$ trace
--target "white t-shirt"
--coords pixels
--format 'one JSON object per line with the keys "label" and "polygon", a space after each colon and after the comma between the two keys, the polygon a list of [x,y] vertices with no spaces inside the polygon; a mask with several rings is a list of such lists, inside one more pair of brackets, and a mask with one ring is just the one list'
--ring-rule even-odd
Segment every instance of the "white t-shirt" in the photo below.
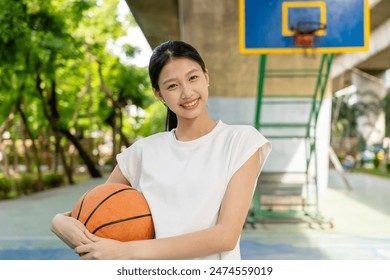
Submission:
{"label": "white t-shirt", "polygon": [[[234,174],[260,147],[260,160],[264,163],[271,149],[269,142],[254,127],[242,125],[228,125],[219,121],[214,129],[207,134],[197,139],[185,142],[176,140],[174,131],[159,133],[139,140],[116,156],[118,165],[123,174],[132,186],[140,190],[148,202],[154,222],[156,238],[161,238],[175,236],[208,228],[216,224],[220,208],[228,183]],[[236,248],[231,251],[209,256],[202,259],[240,259],[239,241]]]}

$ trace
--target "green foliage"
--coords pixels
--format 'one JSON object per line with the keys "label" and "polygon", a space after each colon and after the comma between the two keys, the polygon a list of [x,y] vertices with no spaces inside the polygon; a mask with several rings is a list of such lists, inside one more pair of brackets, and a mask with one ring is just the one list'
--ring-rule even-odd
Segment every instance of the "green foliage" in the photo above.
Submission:
{"label": "green foliage", "polygon": [[118,0],[107,0],[103,1],[100,1],[101,5],[95,5],[83,12],[83,17],[80,19],[78,27],[75,31],[75,36],[87,39],[86,40],[86,43],[91,47],[94,54],[97,49],[104,50],[105,45],[108,41],[119,37],[124,35],[125,31],[121,23],[117,19],[117,10]]}
{"label": "green foliage", "polygon": [[[49,143],[45,150],[54,151],[54,139],[42,142],[42,138],[53,138],[60,128],[71,132],[79,138],[87,137],[94,131],[108,132],[107,120],[120,110],[114,109],[113,102],[102,89],[98,68],[100,62],[104,82],[111,92],[113,98],[124,113],[129,105],[135,105],[146,110],[147,114],[144,118],[137,117],[129,121],[124,118],[122,132],[131,137],[146,136],[162,130],[165,117],[165,108],[157,109],[156,100],[151,89],[147,69],[124,64],[106,48],[119,37],[126,35],[127,28],[135,23],[131,15],[118,21],[117,14],[118,0],[77,0],[73,1],[55,0],[18,0],[16,1],[0,1],[0,126],[4,123],[15,108],[20,108],[27,120],[28,128],[35,140],[40,138],[39,144]],[[12,192],[20,194],[28,194],[37,190],[36,175],[26,174],[12,181]],[[9,130],[13,139],[22,139],[29,136],[20,127],[21,114],[17,111]],[[121,48],[126,55],[132,57],[138,54],[139,50],[133,46],[126,44]],[[45,183],[55,187],[62,180],[56,175],[50,175]],[[69,147],[69,140],[60,133],[62,147]],[[20,154],[18,158],[20,164],[25,163]],[[30,162],[34,165],[38,160],[31,158]],[[36,171],[36,166],[30,166]],[[39,150],[38,155],[44,154]]]}
{"label": "green foliage", "polygon": [[127,57],[131,58],[135,57],[135,55],[139,54],[141,50],[138,48],[128,44],[124,44],[122,47],[123,52],[125,53]]}
{"label": "green foliage", "polygon": [[43,178],[44,186],[50,188],[55,188],[61,186],[64,182],[64,176],[63,174],[55,173],[51,173],[50,174],[46,174]]}
{"label": "green foliage", "polygon": [[[18,96],[23,95],[28,108],[23,108],[31,124],[34,136],[39,135],[39,129],[44,129],[44,134],[49,128],[44,112],[42,102],[49,101],[52,95],[51,91],[55,89],[56,99],[60,126],[64,128],[74,128],[88,133],[93,130],[99,128],[110,113],[110,104],[100,88],[96,59],[102,60],[104,79],[123,108],[129,103],[145,108],[154,101],[147,92],[150,91],[147,69],[139,69],[134,66],[124,65],[106,49],[107,42],[126,34],[126,28],[133,23],[132,16],[118,21],[117,10],[118,1],[94,1],[90,0],[78,1],[64,1],[26,0],[24,1],[0,1],[0,46],[1,50],[0,65],[0,123],[4,122],[16,101]],[[36,74],[40,74],[42,80],[39,85],[44,92],[43,100],[36,92]],[[129,56],[134,56],[138,50],[131,45],[125,44],[122,50]]]}
{"label": "green foliage", "polygon": [[354,168],[349,171],[354,172],[355,172],[368,174],[385,177],[386,178],[390,178],[390,169],[386,171],[382,171],[381,169],[369,168]]}
{"label": "green foliage", "polygon": [[[0,125],[5,122],[8,117],[13,109],[13,106],[15,102],[14,96],[10,94],[6,94],[6,92],[2,93],[1,88],[0,91]],[[1,72],[0,74],[1,76]]]}
{"label": "green foliage", "polygon": [[[10,178],[4,177],[0,175],[0,199],[4,199],[22,196],[23,195],[29,195],[36,192],[38,189],[38,180],[36,176],[32,174],[27,173],[23,173],[20,177],[14,177]],[[56,172],[48,173],[43,176],[44,189],[56,188],[64,184],[65,179],[64,175]]]}
{"label": "green foliage", "polygon": [[162,102],[157,101],[152,104],[145,110],[147,115],[147,116],[143,121],[138,133],[141,136],[145,136],[145,137],[165,130],[165,124],[166,114],[167,110],[165,106],[160,103]]}
{"label": "green foliage", "polygon": [[96,1],[94,0],[84,0],[80,1],[51,1],[54,2],[58,2],[53,4],[58,9],[58,13],[64,15],[66,15],[65,20],[67,26],[72,30],[76,28],[77,28],[79,22],[85,15],[85,13],[96,5]]}
{"label": "green foliage", "polygon": [[1,177],[0,178],[0,199],[4,198],[8,198],[10,191],[11,193],[12,187],[12,182],[9,178]]}
{"label": "green foliage", "polygon": [[[356,118],[358,115],[356,111],[356,107],[352,107],[348,105],[348,99],[343,99],[340,105],[339,115],[336,124],[336,131],[333,131],[335,137],[339,138],[344,137],[357,137],[358,135],[357,126],[357,122]],[[338,101],[336,97],[334,97],[332,101],[333,102],[332,107],[334,109],[337,107],[336,104]]]}
{"label": "green foliage", "polygon": [[[359,117],[371,115],[378,115],[382,111],[384,111],[386,116],[386,136],[389,132],[388,126],[389,128],[390,103],[390,97],[389,93],[384,99],[385,100],[380,100],[378,96],[375,92],[369,90],[364,92],[357,92],[356,94],[343,97],[342,98],[340,106],[339,114],[336,125],[336,131],[332,131],[336,137],[363,137],[357,129],[357,120]],[[336,97],[334,97],[333,102],[333,108],[337,107],[336,104],[338,101]],[[372,128],[375,124],[367,121],[366,126],[371,126]],[[357,95],[359,102],[350,102],[354,97],[355,99]]]}
{"label": "green foliage", "polygon": [[27,195],[35,192],[38,187],[38,182],[37,177],[31,174],[25,173],[18,178],[14,178],[14,186],[15,190],[18,195]]}
{"label": "green foliage", "polygon": [[8,63],[12,63],[20,54],[20,49],[26,50],[26,48],[23,48],[23,42],[28,46],[30,39],[29,41],[30,34],[28,26],[28,22],[26,21],[27,15],[27,6],[21,1],[0,1],[0,61]]}
{"label": "green foliage", "polygon": [[107,66],[104,72],[107,78],[106,83],[112,90],[116,94],[116,98],[123,107],[129,104],[133,104],[139,107],[144,108],[148,107],[155,99],[150,86],[149,87],[148,73],[146,68],[139,68],[133,65],[124,65],[120,63],[118,58],[117,58]]}
{"label": "green foliage", "polygon": [[379,158],[376,156],[375,156],[372,161],[373,161],[374,168],[377,169],[379,168],[380,162]]}

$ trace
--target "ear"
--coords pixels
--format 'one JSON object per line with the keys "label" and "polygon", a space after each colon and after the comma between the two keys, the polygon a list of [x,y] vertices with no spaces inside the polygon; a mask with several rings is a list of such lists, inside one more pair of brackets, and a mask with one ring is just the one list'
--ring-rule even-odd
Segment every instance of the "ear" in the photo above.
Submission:
{"label": "ear", "polygon": [[204,72],[204,73],[206,80],[207,84],[209,84],[209,73],[207,67]]}
{"label": "ear", "polygon": [[165,104],[165,102],[161,94],[160,90],[153,88],[154,95],[155,95],[157,99],[161,101],[161,102]]}

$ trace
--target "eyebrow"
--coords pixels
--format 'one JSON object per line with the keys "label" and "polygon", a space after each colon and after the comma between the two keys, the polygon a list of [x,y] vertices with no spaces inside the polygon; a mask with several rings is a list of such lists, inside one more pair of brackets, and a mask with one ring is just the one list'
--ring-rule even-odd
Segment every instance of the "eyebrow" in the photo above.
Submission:
{"label": "eyebrow", "polygon": [[[200,70],[196,68],[195,68],[193,69],[188,72],[187,72],[186,76],[190,75],[195,72],[197,72]],[[162,82],[162,85],[166,84],[175,80],[177,79],[175,78],[172,78],[168,79]]]}

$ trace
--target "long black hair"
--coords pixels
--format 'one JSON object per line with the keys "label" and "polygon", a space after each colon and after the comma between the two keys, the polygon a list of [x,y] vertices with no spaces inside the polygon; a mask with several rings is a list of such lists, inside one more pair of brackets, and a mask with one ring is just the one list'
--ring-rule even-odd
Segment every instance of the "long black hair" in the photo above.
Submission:
{"label": "long black hair", "polygon": [[[165,64],[174,58],[178,58],[182,57],[191,59],[197,62],[205,73],[206,67],[204,62],[197,50],[192,46],[182,41],[166,41],[155,48],[150,59],[149,66],[149,75],[151,82],[152,86],[155,90],[159,90],[158,80],[161,71]],[[176,114],[167,107],[166,130],[169,131],[177,127],[177,118]]]}

